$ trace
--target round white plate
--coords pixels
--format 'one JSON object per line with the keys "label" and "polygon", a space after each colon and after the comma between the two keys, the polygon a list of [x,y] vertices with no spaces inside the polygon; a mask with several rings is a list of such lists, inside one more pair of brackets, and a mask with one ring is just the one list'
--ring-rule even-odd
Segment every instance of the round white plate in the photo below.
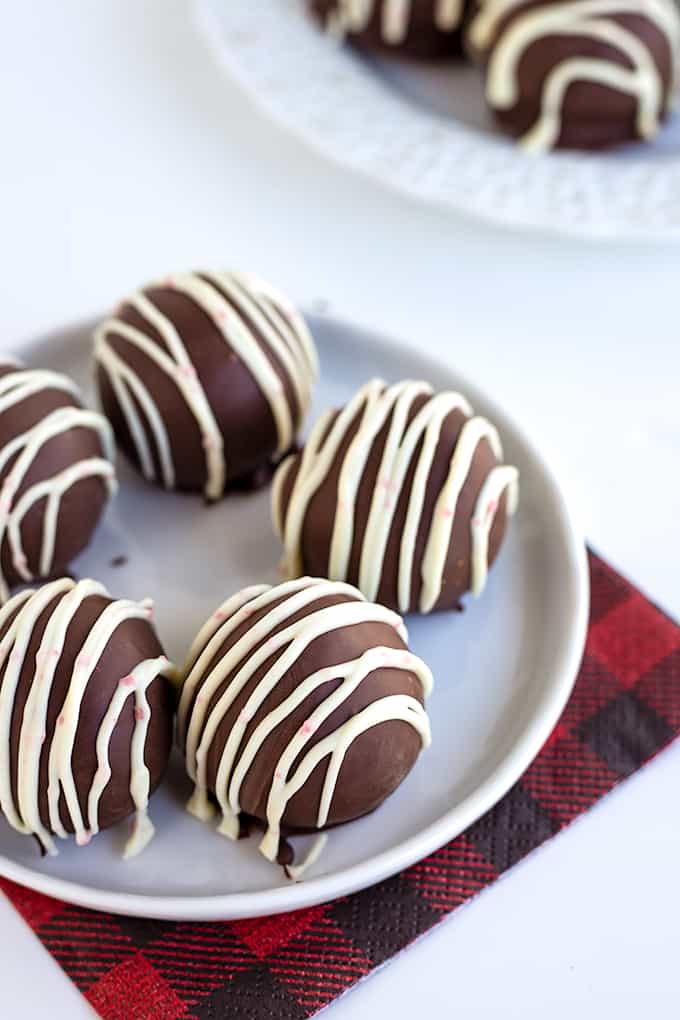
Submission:
{"label": "round white plate", "polygon": [[[400,789],[372,816],[333,831],[322,856],[301,883],[293,884],[258,853],[256,838],[231,843],[187,814],[183,806],[190,792],[179,758],[150,805],[157,836],[141,857],[126,862],[120,858],[126,827],[101,834],[86,849],[64,842],[56,859],[40,859],[34,840],[17,834],[0,820],[0,874],[30,887],[85,906],[134,915],[173,919],[223,919],[262,915],[312,905],[365,887],[401,870],[456,836],[496,803],[529,765],[554,726],[573,686],[585,640],[588,604],[585,548],[558,483],[530,441],[478,391],[446,367],[382,339],[332,320],[311,318],[321,357],[322,373],[314,410],[343,403],[368,377],[428,379],[435,387],[462,389],[477,410],[498,424],[508,457],[521,471],[521,505],[482,600],[467,600],[466,612],[408,619],[412,647],[433,669],[436,685],[430,704],[434,741]],[[101,578],[115,595],[155,597],[157,627],[170,655],[181,661],[197,629],[225,596],[252,582],[276,582],[280,548],[269,521],[269,492],[232,497],[208,509],[199,498],[165,493],[147,485],[121,463],[122,488],[91,548],[74,566],[79,575]],[[87,384],[89,372],[89,331],[82,329],[58,334],[20,354],[34,364],[66,371]],[[128,557],[124,566],[111,565],[117,556]]]}
{"label": "round white plate", "polygon": [[496,131],[484,107],[482,79],[477,69],[458,63],[440,69],[396,60],[365,60],[327,38],[304,14],[304,0],[260,0],[256,3],[235,3],[224,0],[196,0],[198,20],[224,68],[269,116],[329,158],[411,196],[505,225],[593,237],[639,237],[667,239],[680,236],[680,111],[670,120],[653,145],[637,145],[607,154],[554,153],[543,156],[528,155]]}

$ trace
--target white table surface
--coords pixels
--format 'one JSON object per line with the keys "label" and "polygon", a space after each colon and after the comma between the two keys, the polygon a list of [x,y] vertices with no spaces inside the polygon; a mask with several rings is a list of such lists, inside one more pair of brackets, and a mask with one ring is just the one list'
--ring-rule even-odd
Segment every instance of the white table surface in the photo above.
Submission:
{"label": "white table surface", "polygon": [[[184,0],[63,0],[57,3],[5,4],[0,42],[0,209],[2,288],[0,323],[3,348],[98,312],[138,283],[170,268],[225,265],[254,268],[306,305],[322,301],[334,312],[424,346],[475,378],[541,440],[561,466],[592,542],[671,612],[680,616],[678,529],[680,518],[680,332],[678,294],[680,247],[616,243],[598,245],[502,232],[408,202],[330,166],[267,124],[223,77],[192,25]],[[424,1016],[490,1017],[657,1016],[676,1016],[680,853],[680,746],[675,746],[549,845],[328,1011],[329,1019]],[[0,1015],[74,1020],[91,1015],[89,1008],[7,904],[0,899]]]}

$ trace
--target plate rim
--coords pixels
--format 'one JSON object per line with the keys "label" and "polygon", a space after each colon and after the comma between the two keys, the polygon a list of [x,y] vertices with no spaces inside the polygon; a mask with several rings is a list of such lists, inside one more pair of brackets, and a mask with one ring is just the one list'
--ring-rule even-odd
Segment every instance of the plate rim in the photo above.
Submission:
{"label": "plate rim", "polygon": [[[0,877],[72,904],[110,913],[167,921],[224,921],[250,918],[307,908],[365,889],[409,867],[458,836],[502,799],[539,753],[559,719],[576,682],[587,636],[590,596],[587,550],[583,535],[555,466],[550,464],[533,440],[496,401],[444,360],[419,350],[414,343],[406,343],[341,317],[307,311],[306,315],[313,332],[317,323],[352,334],[353,339],[391,356],[396,351],[419,362],[427,376],[451,379],[451,385],[464,391],[474,405],[482,403],[502,432],[511,435],[533,461],[550,488],[555,503],[575,594],[574,614],[548,689],[544,688],[539,705],[517,740],[489,776],[461,801],[419,833],[357,864],[324,876],[261,891],[198,896],[192,895],[173,896],[109,891],[41,873],[0,854]],[[40,349],[49,337],[19,344],[19,350]]]}
{"label": "plate rim", "polygon": [[[614,163],[602,154],[575,152],[551,153],[545,158],[528,155],[502,136],[486,135],[454,119],[445,121],[403,101],[393,91],[362,87],[361,76],[343,91],[365,109],[381,106],[381,116],[372,119],[399,123],[399,133],[407,142],[396,155],[364,141],[371,136],[365,116],[348,140],[346,122],[336,140],[329,134],[328,125],[341,117],[342,72],[336,55],[329,54],[335,65],[325,76],[320,62],[311,75],[318,93],[320,80],[328,102],[320,131],[318,112],[312,106],[291,116],[289,107],[284,111],[286,91],[276,77],[277,55],[286,47],[268,48],[266,63],[252,58],[259,48],[246,5],[224,5],[215,0],[194,0],[194,22],[217,62],[263,115],[330,163],[356,173],[393,193],[499,227],[602,242],[614,239],[671,240],[680,237],[680,218],[669,213],[679,205],[680,156],[661,153],[658,159]],[[231,27],[228,47],[221,37],[227,34],[224,18]],[[451,172],[456,174],[456,187],[445,186]],[[428,148],[428,136],[437,135],[437,143]],[[342,155],[336,148],[343,142]]]}

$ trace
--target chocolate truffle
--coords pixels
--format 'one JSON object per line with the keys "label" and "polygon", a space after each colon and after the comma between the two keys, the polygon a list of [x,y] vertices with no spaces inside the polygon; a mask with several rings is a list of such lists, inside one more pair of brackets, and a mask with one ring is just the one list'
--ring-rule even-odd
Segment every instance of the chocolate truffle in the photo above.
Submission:
{"label": "chocolate truffle", "polygon": [[395,53],[418,59],[436,59],[458,54],[461,49],[461,29],[468,0],[309,0],[311,10],[333,36],[350,41],[359,48]]}
{"label": "chocolate truffle", "polygon": [[0,611],[0,808],[8,823],[19,832],[35,836],[46,854],[56,854],[55,838],[74,834],[78,845],[86,845],[95,834],[135,814],[126,857],[141,851],[155,831],[146,813],[149,796],[158,786],[167,764],[172,740],[173,691],[166,678],[172,672],[150,622],[151,604],[111,599],[103,586],[93,581],[64,579],[15,595]]}
{"label": "chocolate truffle", "polygon": [[110,426],[103,416],[82,406],[79,388],[70,378],[52,371],[28,369],[3,357],[0,361],[0,601],[5,601],[12,587],[20,583],[61,574],[67,570],[69,564],[87,545],[116,486],[113,463],[114,447]]}
{"label": "chocolate truffle", "polygon": [[208,501],[218,500],[232,483],[256,485],[264,476],[266,467],[290,449],[308,408],[318,365],[313,342],[305,323],[288,302],[264,282],[244,273],[177,273],[132,295],[95,331],[95,352],[101,400],[122,448],[147,479],[174,490],[203,491]]}
{"label": "chocolate truffle", "polygon": [[[403,781],[431,736],[423,702],[433,683],[429,669],[407,649],[407,635],[400,617],[386,608],[366,602],[356,588],[324,580],[305,578],[279,585],[247,588],[224,603],[200,631],[189,653],[178,716],[178,732],[195,790],[188,809],[204,821],[211,817],[215,800],[222,815],[219,832],[236,839],[244,816],[266,827],[260,850],[268,859],[291,863],[282,857],[282,836],[324,829],[371,813]],[[308,861],[287,871],[294,878],[318,855],[321,843],[317,842]]]}
{"label": "chocolate truffle", "polygon": [[405,382],[389,387],[379,379],[365,385],[341,411],[327,411],[316,424],[303,451],[288,458],[276,473],[272,495],[274,525],[285,546],[284,572],[291,578],[308,572],[356,584],[367,598],[404,612],[428,612],[458,607],[461,595],[469,590],[480,595],[503,538],[507,517],[514,512],[517,502],[518,470],[502,464],[502,447],[497,431],[486,419],[473,415],[470,405],[459,393],[445,392],[435,395],[427,383]]}
{"label": "chocolate truffle", "polygon": [[668,111],[680,68],[680,15],[672,0],[538,0],[529,3],[516,0],[484,0],[468,28],[469,47],[486,65],[486,98],[500,126],[529,150],[539,152],[557,148],[596,149],[653,138]]}

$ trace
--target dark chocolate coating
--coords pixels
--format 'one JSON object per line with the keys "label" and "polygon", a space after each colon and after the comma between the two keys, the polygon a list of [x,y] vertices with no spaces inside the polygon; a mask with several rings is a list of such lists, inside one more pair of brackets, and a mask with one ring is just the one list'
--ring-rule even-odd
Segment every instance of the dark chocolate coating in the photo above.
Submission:
{"label": "dark chocolate coating", "polygon": [[[173,324],[179,334],[202,387],[224,441],[227,468],[225,491],[236,486],[245,489],[258,487],[268,475],[261,470],[274,460],[278,444],[277,430],[270,406],[247,365],[239,358],[211,317],[190,297],[167,285],[146,288],[143,293]],[[208,478],[201,433],[197,420],[173,380],[145,353],[116,336],[115,326],[106,331],[112,348],[143,382],[157,406],[168,435],[175,474],[175,488],[186,491],[202,491]],[[139,469],[138,454],[125,418],[107,374],[100,365],[97,369],[97,378],[102,406],[113,427],[119,444],[128,458]],[[248,322],[259,346],[279,377],[298,429],[306,410],[299,407],[291,380],[254,323]],[[141,331],[165,352],[165,346],[155,327],[130,304],[124,303],[116,312],[117,318]],[[158,449],[145,415],[139,413],[154,463],[156,478],[162,478]],[[133,393],[129,394],[140,412]],[[211,279],[210,285],[219,289]]]}
{"label": "dark chocolate coating", "polygon": [[[408,723],[393,719],[366,730],[352,743],[341,768],[326,827],[346,822],[373,811],[399,786],[414,765],[422,746],[420,736]],[[377,645],[406,650],[406,646],[392,625],[378,622],[366,622],[335,630],[314,640],[280,681],[248,724],[241,746],[241,751],[261,719],[280,704],[305,678],[325,667],[353,660]],[[339,679],[317,689],[269,735],[263,743],[241,787],[240,805],[243,812],[265,823],[267,798],[276,763],[293,736],[315,708],[338,687]],[[406,694],[423,703],[422,685],[415,674],[402,670],[381,668],[372,672],[343,704],[333,712],[309,741],[308,750],[369,704],[387,695]],[[289,801],[282,820],[284,832],[315,830],[321,794],[329,758],[318,765],[302,788]],[[208,787],[213,793],[221,755],[232,727],[253,690],[272,663],[271,657],[253,676],[228,710],[218,729],[208,754],[207,771]],[[219,649],[202,675],[206,677],[239,638],[277,604],[279,600],[252,616],[231,634]],[[266,640],[300,618],[332,605],[353,601],[348,595],[338,594],[320,599],[267,633]],[[236,675],[238,666],[218,688],[207,709],[206,716]],[[200,683],[195,690],[189,716],[201,687]]]}
{"label": "dark chocolate coating", "polygon": [[[88,796],[97,767],[96,735],[119,681],[144,660],[162,655],[162,649],[152,626],[147,620],[134,619],[123,622],[114,632],[95,668],[82,700],[72,759],[73,774],[82,816],[86,819]],[[63,652],[59,658],[49,696],[44,744],[40,762],[39,808],[42,825],[50,832],[50,825],[47,796],[49,751],[63,702],[71,680],[74,663],[95,622],[113,599],[96,595],[85,599],[68,628]],[[111,777],[99,801],[99,829],[104,830],[129,817],[136,809],[130,792],[131,742],[135,726],[133,697],[128,697],[108,747]],[[151,713],[145,748],[145,762],[150,772],[150,793],[155,792],[167,767],[172,741],[173,691],[166,678],[158,675],[145,692]],[[14,700],[10,737],[11,785],[16,809],[19,747],[24,707],[31,688],[36,681],[36,655],[50,616],[63,595],[55,598],[43,612],[32,632]],[[62,792],[60,803],[60,818],[67,833],[74,831]],[[14,612],[0,633],[1,639],[15,617]],[[0,671],[0,690],[6,669],[5,663]]]}
{"label": "dark chocolate coating", "polygon": [[[78,480],[61,498],[51,576],[59,576],[67,571],[70,563],[87,547],[105,509],[109,496],[105,481],[98,476]],[[13,501],[14,507],[23,494],[35,484],[48,479],[82,460],[106,456],[99,434],[90,427],[75,427],[52,438],[42,446],[25,476]],[[0,413],[0,449],[6,447],[13,439],[32,428],[57,409],[83,406],[70,394],[60,389],[46,388]],[[43,498],[35,503],[24,517],[21,527],[21,537],[28,568],[34,577],[41,577],[40,558],[43,539],[43,522],[47,499]],[[9,541],[5,532],[0,550],[2,573],[10,587],[23,582],[12,564]],[[16,460],[14,455],[0,473],[0,489]],[[0,362],[0,377],[23,370]]]}
{"label": "dark chocolate coating", "polygon": [[[567,89],[562,108],[562,126],[555,148],[593,150],[609,148],[641,140],[637,126],[638,102],[636,96],[595,81],[574,81]],[[614,45],[583,35],[554,35],[546,34],[527,47],[518,64],[519,100],[511,109],[492,109],[493,116],[504,131],[514,137],[521,138],[539,120],[544,85],[548,76],[558,65],[575,58],[602,60],[621,67],[631,68],[628,56]],[[648,50],[659,71],[663,84],[663,99],[668,96],[673,81],[673,58],[668,38],[655,23],[646,17],[642,6],[639,14],[625,13],[606,16],[610,20],[636,36]],[[550,5],[543,0],[535,0],[513,7],[499,22],[491,44],[484,52],[471,53],[486,67],[499,40],[529,11]],[[662,121],[667,114],[663,101],[658,113]]]}
{"label": "dark chocolate coating", "polygon": [[[365,29],[360,32],[348,34],[348,40],[359,49],[399,55],[418,60],[439,60],[461,55],[461,30],[444,31],[438,27],[435,18],[436,0],[413,0],[409,29],[403,41],[397,44],[390,43],[384,40],[381,25],[383,0],[376,0],[373,12]],[[338,10],[338,0],[309,0],[309,5],[313,14],[325,25],[329,16]]]}
{"label": "dark chocolate coating", "polygon": [[[471,519],[478,496],[487,475],[499,463],[485,438],[478,444],[467,479],[460,493],[447,554],[442,589],[433,611],[457,609],[461,597],[471,587]],[[346,452],[358,429],[363,408],[348,430],[328,473],[311,500],[303,523],[301,543],[304,574],[324,577],[328,572],[334,521],[337,508],[339,475]],[[426,487],[425,501],[416,536],[411,582],[411,601],[408,612],[417,612],[422,588],[422,561],[437,499],[448,475],[451,458],[467,416],[460,410],[453,410],[444,421]],[[376,602],[398,610],[398,575],[400,543],[405,523],[413,479],[423,442],[422,438],[415,449],[397,504],[389,534]],[[391,414],[373,442],[358,490],[353,540],[346,581],[358,585],[361,548],[387,436],[392,418]],[[489,539],[489,566],[495,561],[505,533],[507,517],[505,493],[492,526]],[[280,493],[284,519],[302,455],[298,455],[286,477]],[[410,423],[430,397],[420,395],[413,403],[406,423]]]}

